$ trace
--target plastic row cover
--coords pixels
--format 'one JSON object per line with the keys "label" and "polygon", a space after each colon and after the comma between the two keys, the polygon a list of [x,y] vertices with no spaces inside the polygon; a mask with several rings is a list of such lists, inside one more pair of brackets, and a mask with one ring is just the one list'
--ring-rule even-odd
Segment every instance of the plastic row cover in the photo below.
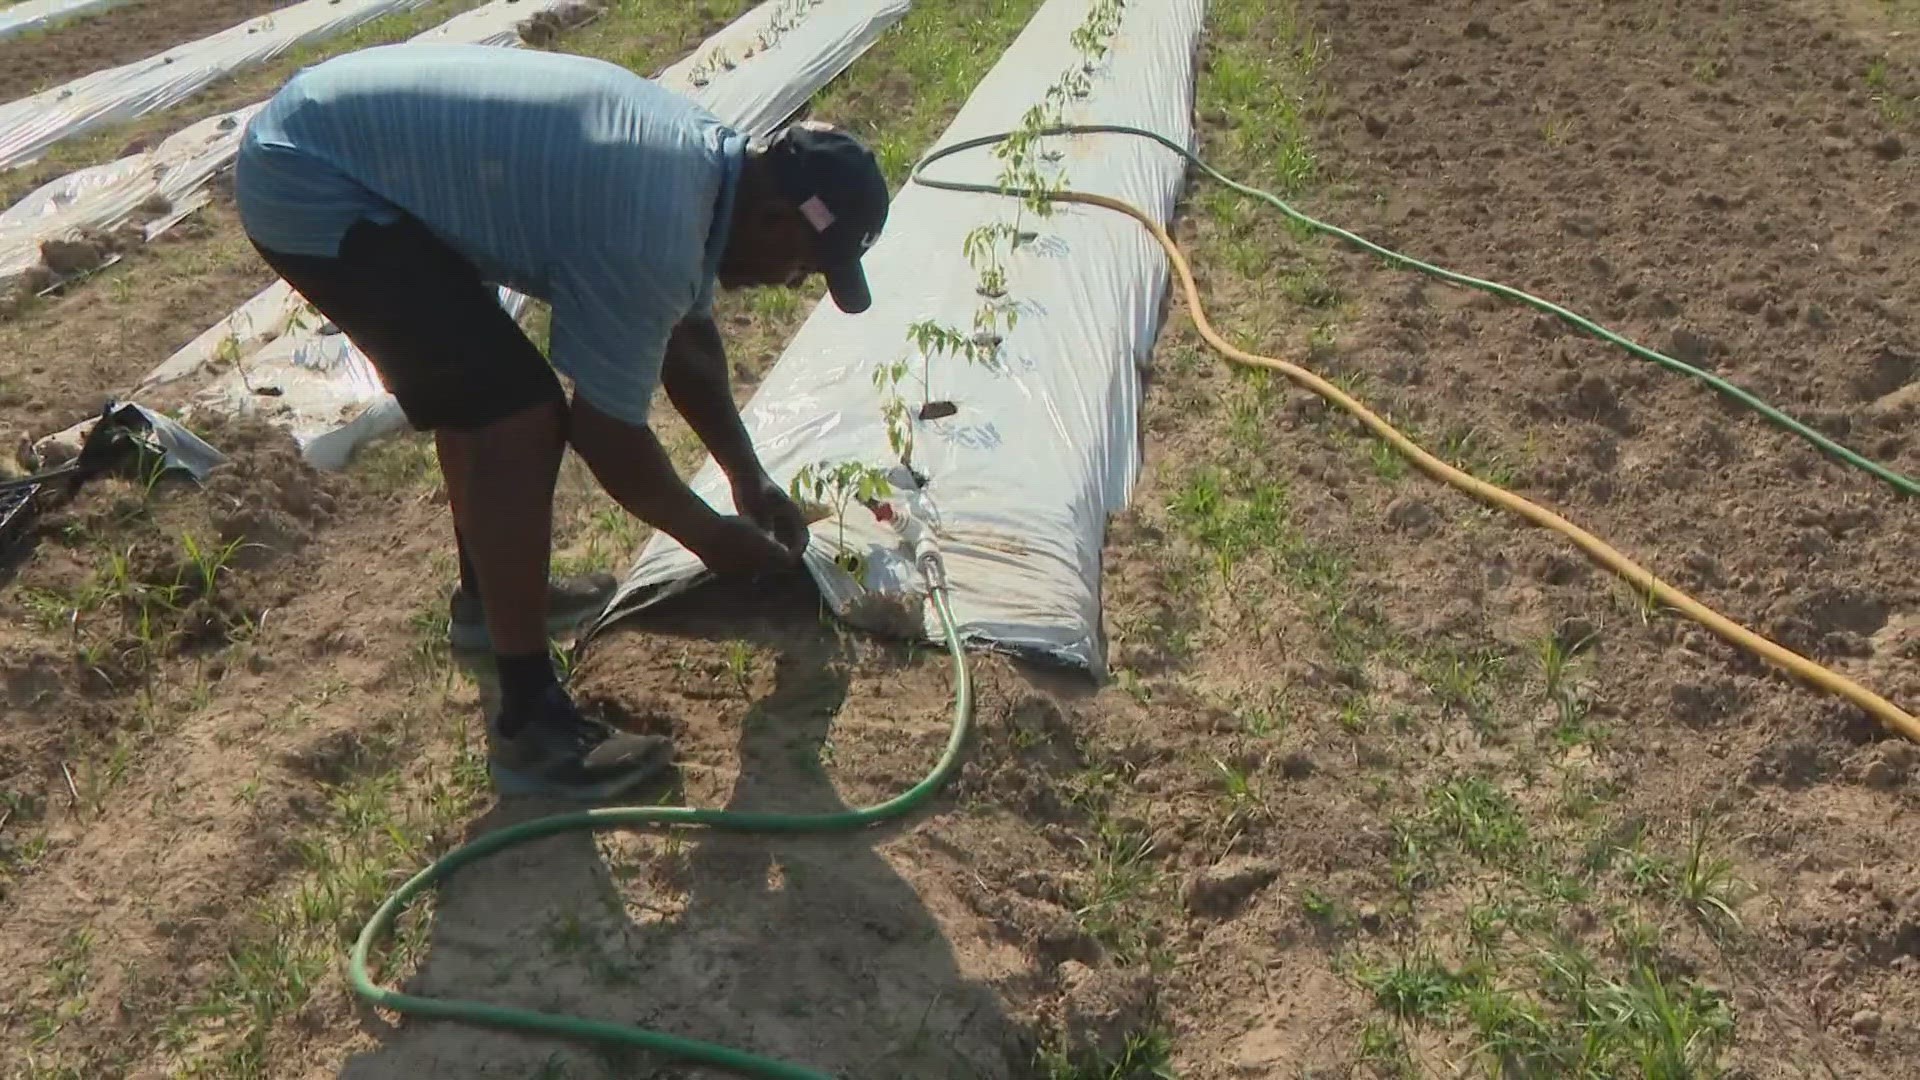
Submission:
{"label": "plastic row cover", "polygon": [[[143,221],[145,238],[150,239],[205,204],[207,183],[234,160],[246,123],[266,102],[259,102],[191,124],[153,147],[107,163],[78,170],[42,186],[0,214],[0,294],[18,280],[37,271],[56,277],[42,266],[42,243],[92,230],[113,231],[131,220]],[[411,40],[496,45],[518,44],[517,26],[531,17],[550,11],[561,12],[579,6],[579,0],[493,0],[416,36]]]}
{"label": "plastic row cover", "polygon": [[65,19],[100,12],[129,2],[129,0],[24,0],[0,8],[0,40],[45,27]]}
{"label": "plastic row cover", "polygon": [[220,78],[264,63],[294,47],[335,37],[376,17],[419,7],[428,0],[308,0],[252,19],[205,38],[175,47],[146,59],[94,73],[0,107],[0,171],[35,161],[52,145],[103,125],[127,121],[174,106]]}
{"label": "plastic row cover", "polygon": [[[148,239],[206,200],[205,182],[232,162],[247,121],[265,101],[190,125],[150,151],[73,173],[44,187],[0,215],[0,289],[9,281],[9,270],[38,265],[40,241],[84,228],[112,229],[132,211],[158,194],[172,207],[168,217],[148,226]],[[134,398],[205,369],[211,362],[246,357],[288,331],[304,310],[310,323],[314,315],[286,282],[277,280],[147,374],[128,394]],[[415,36],[413,40],[507,46],[519,44],[518,27],[531,17],[550,11],[562,13],[578,5],[578,0],[494,0]],[[57,446],[75,451],[94,421],[90,419],[42,438],[36,446],[44,453]]]}
{"label": "plastic row cover", "polygon": [[[204,371],[215,359],[234,362],[191,400],[186,413],[255,414],[290,431],[308,461],[320,468],[343,469],[360,445],[404,429],[404,418],[362,353],[342,335],[320,333],[326,327],[284,282],[277,281],[228,318],[207,331],[147,376],[142,391]],[[802,102],[844,69],[910,8],[908,0],[780,0],[760,6],[704,42],[700,49],[656,78],[697,100],[737,130],[759,135],[772,131]],[[517,316],[524,310],[526,298],[503,287],[501,304]],[[47,438],[43,443],[74,443],[83,425]]]}
{"label": "plastic row cover", "polygon": [[[865,259],[876,300],[866,313],[848,317],[827,301],[816,308],[742,414],[764,464],[784,484],[806,463],[854,460],[893,470],[895,520],[931,530],[950,582],[955,613],[967,639],[1105,674],[1100,614],[1101,557],[1107,516],[1125,507],[1138,469],[1140,375],[1155,340],[1169,270],[1149,233],[1122,214],[1063,205],[1048,219],[1026,214],[1020,227],[1039,234],[1005,259],[1008,291],[1020,313],[992,368],[941,355],[932,361],[932,400],[952,402],[952,415],[916,423],[914,465],[929,481],[918,491],[889,448],[873,371],[907,356],[915,373],[906,392],[918,410],[921,360],[909,340],[909,326],[926,318],[969,332],[980,298],[962,244],[970,229],[1020,213],[1017,200],[994,194],[963,194],[910,185],[894,200],[887,230]],[[1069,123],[1133,125],[1190,144],[1193,61],[1205,0],[1130,0],[1111,49],[1092,71],[1093,92],[1068,110]],[[900,534],[856,502],[845,515],[845,547],[865,559],[861,583],[836,565],[841,522],[816,522],[806,562],[834,610],[857,625],[933,639],[940,633],[918,600],[924,589]],[[936,146],[1019,127],[1026,112],[1079,56],[1068,40],[1088,10],[1087,0],[1049,0],[979,86]],[[1049,139],[1064,186],[1119,198],[1166,222],[1185,176],[1179,156],[1143,139],[1111,135]],[[705,579],[703,565],[669,536],[654,534],[595,629]],[[993,184],[1001,163],[986,149],[936,164],[939,177]],[[734,509],[725,477],[710,458],[693,481],[696,492],[722,513]]]}

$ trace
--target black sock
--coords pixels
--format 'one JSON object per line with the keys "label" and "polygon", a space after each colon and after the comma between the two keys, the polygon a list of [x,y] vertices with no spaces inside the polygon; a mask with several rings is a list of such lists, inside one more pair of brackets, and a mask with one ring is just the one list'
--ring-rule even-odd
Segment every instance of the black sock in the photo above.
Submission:
{"label": "black sock", "polygon": [[500,681],[502,699],[508,721],[515,725],[529,713],[529,707],[549,688],[557,684],[557,678],[549,653],[544,650],[538,653],[516,656],[496,655],[495,659]]}
{"label": "black sock", "polygon": [[455,534],[458,557],[460,581],[460,591],[464,594],[477,597],[479,594],[478,575],[472,564],[459,531],[456,526]]}

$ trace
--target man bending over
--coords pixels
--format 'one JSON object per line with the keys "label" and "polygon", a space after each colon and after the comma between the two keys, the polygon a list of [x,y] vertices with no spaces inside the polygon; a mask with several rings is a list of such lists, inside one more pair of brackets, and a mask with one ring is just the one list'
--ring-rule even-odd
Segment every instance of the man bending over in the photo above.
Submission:
{"label": "man bending over", "polygon": [[[681,542],[714,572],[734,577],[795,564],[809,537],[800,511],[763,469],[733,404],[723,344],[711,316],[713,289],[796,284],[819,272],[842,311],[863,312],[871,302],[860,260],[885,223],[889,192],[874,157],[852,137],[820,124],[796,123],[757,146],[688,99],[615,65],[573,55],[482,46],[406,44],[360,50],[301,71],[250,121],[236,161],[236,199],[247,234],[268,264],[363,351],[415,430],[432,430],[453,514],[463,583],[455,595],[452,631],[459,643],[491,647],[499,670],[503,705],[490,719],[492,775],[502,793],[612,799],[648,776],[656,744],[585,718],[559,683],[548,655],[549,615],[585,615],[567,589],[548,582],[553,493],[564,448],[570,444],[620,506]],[[728,475],[738,516],[721,516],[688,489],[648,426],[649,403],[658,384]],[[497,302],[497,284],[551,302],[550,363]],[[574,382],[570,403],[553,368]]]}

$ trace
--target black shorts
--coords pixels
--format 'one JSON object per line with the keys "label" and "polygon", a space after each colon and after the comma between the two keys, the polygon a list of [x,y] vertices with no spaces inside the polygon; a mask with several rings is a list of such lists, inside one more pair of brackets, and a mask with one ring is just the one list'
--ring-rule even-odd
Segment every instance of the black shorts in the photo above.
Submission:
{"label": "black shorts", "polygon": [[417,218],[405,217],[387,226],[362,219],[347,231],[335,258],[290,255],[255,246],[269,266],[361,349],[415,430],[470,429],[503,419],[534,405],[565,401],[562,386],[544,356],[499,303],[497,290],[484,282],[474,264],[439,240]]}

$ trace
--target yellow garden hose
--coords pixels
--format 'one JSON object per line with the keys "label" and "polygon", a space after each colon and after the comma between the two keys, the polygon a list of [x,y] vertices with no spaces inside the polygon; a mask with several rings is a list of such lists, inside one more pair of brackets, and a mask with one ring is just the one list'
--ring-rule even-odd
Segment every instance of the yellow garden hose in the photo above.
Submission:
{"label": "yellow garden hose", "polygon": [[[1146,227],[1162,247],[1177,275],[1197,330],[1210,347],[1234,363],[1273,370],[1345,410],[1428,475],[1568,538],[1595,562],[1654,599],[1688,617],[1729,642],[1822,689],[1848,700],[1903,737],[1920,743],[1920,720],[1858,683],[1784,647],[1722,615],[1651,573],[1599,538],[1548,509],[1521,496],[1481,480],[1437,458],[1337,386],[1298,364],[1241,350],[1220,335],[1209,320],[1187,259],[1165,229],[1141,210],[1121,200],[1096,194],[1063,190],[1040,192],[930,179],[920,174],[930,163],[955,153],[1006,139],[1003,135],[966,140],[926,157],[915,168],[913,179],[922,185],[950,190],[998,193],[1022,197],[1042,195],[1055,201],[1090,205],[1125,214]],[[1114,133],[1147,137],[1179,153],[1217,179],[1242,192],[1256,195],[1280,206],[1298,220],[1330,230],[1287,206],[1276,197],[1227,179],[1176,142],[1140,129],[1103,125],[1051,129],[1051,134]]]}
{"label": "yellow garden hose", "polygon": [[1166,252],[1178,276],[1198,332],[1214,350],[1236,363],[1274,370],[1344,409],[1430,476],[1566,537],[1594,561],[1643,593],[1676,610],[1735,645],[1824,690],[1843,697],[1910,740],[1920,742],[1920,720],[1862,685],[1761,635],[1724,616],[1648,571],[1602,540],[1549,509],[1470,474],[1434,456],[1331,382],[1290,361],[1248,353],[1222,338],[1208,320],[1187,260],[1164,229],[1135,207],[1104,195],[1063,193],[1061,200],[1099,206],[1130,215],[1148,228]]}

